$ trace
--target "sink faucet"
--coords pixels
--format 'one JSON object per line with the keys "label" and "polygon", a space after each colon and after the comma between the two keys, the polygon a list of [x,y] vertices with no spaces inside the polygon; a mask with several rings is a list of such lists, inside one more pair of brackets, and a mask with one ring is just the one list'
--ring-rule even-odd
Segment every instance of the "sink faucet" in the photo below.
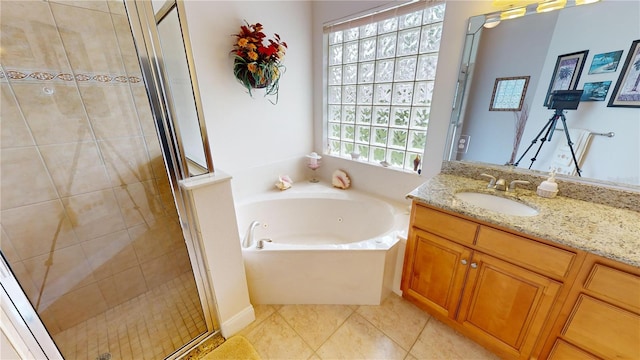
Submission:
{"label": "sink faucet", "polygon": [[501,191],[505,191],[506,189],[506,181],[503,179],[501,178],[497,180],[495,184],[495,189]]}
{"label": "sink faucet", "polygon": [[253,241],[255,228],[258,226],[260,226],[260,222],[256,221],[251,222],[251,223],[243,240],[242,245],[243,248],[248,248],[252,245]]}
{"label": "sink faucet", "polygon": [[530,184],[530,182],[529,181],[519,180],[514,180],[510,182],[507,192],[511,192],[515,191],[517,183],[518,184]]}
{"label": "sink faucet", "polygon": [[495,188],[496,183],[496,179],[494,176],[484,173],[479,176],[481,176],[485,177],[490,178],[490,180],[487,186],[487,188]]}
{"label": "sink faucet", "polygon": [[507,189],[506,183],[505,179],[499,178],[501,179],[497,179],[493,176],[488,174],[483,173],[481,176],[489,178],[490,180],[487,186],[487,188],[489,188],[501,191],[506,191]]}

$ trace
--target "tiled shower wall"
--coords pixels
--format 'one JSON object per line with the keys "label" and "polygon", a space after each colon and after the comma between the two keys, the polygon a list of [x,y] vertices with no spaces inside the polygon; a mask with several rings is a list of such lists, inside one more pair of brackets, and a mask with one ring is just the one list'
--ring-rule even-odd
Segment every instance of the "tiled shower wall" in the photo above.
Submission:
{"label": "tiled shower wall", "polygon": [[1,98],[1,247],[19,281],[50,332],[55,334],[190,271],[190,265],[162,158],[123,3],[119,1],[3,1],[1,5],[1,61],[0,76]]}

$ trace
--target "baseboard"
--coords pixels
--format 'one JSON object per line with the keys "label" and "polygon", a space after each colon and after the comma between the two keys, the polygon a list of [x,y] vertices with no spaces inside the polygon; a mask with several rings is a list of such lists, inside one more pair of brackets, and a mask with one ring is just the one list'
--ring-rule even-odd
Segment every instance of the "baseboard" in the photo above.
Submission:
{"label": "baseboard", "polygon": [[255,314],[253,306],[250,305],[226,321],[221,324],[221,332],[224,338],[228,338],[232,336],[240,331],[250,324],[255,320]]}

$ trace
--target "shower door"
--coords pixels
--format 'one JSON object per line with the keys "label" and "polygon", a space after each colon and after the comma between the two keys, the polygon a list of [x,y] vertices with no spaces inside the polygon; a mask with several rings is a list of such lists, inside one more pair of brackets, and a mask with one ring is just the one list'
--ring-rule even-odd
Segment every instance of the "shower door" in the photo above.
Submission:
{"label": "shower door", "polygon": [[163,149],[143,79],[124,4],[120,1],[2,1],[1,28],[2,57],[0,65],[1,117],[1,250],[21,288],[65,359],[131,359],[177,357],[188,344],[214,333],[218,327],[214,309],[197,260],[199,255],[178,215],[182,199],[174,198],[175,172],[168,171],[163,158]]}

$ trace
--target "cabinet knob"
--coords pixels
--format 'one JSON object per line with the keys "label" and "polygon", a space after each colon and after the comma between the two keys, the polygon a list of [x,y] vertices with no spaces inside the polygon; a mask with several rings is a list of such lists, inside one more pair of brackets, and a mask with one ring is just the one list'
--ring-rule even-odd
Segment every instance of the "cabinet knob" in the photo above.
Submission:
{"label": "cabinet knob", "polygon": [[478,268],[477,267],[477,263],[471,263],[470,267],[474,269]]}
{"label": "cabinet knob", "polygon": [[467,260],[463,259],[462,261],[461,259],[461,264],[463,265],[467,265],[468,261],[467,263]]}

